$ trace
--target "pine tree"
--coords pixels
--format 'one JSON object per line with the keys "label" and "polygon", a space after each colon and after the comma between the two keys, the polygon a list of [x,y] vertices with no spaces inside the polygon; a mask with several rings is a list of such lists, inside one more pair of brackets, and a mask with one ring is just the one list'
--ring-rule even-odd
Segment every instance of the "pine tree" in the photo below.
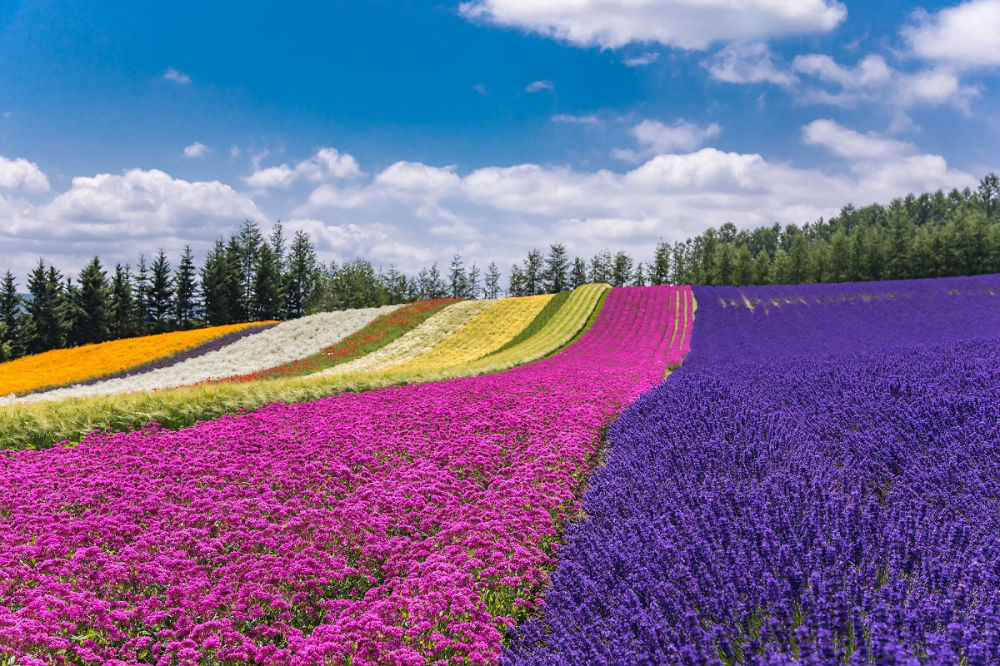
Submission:
{"label": "pine tree", "polygon": [[606,283],[611,281],[612,274],[613,258],[609,251],[605,249],[593,256],[590,263],[588,279],[590,283]]}
{"label": "pine tree", "polygon": [[491,261],[487,268],[484,280],[484,297],[488,299],[494,299],[500,297],[500,285],[501,275],[496,263]]}
{"label": "pine tree", "polygon": [[427,298],[433,299],[446,297],[447,292],[439,270],[436,263],[433,263],[427,273]]}
{"label": "pine tree", "polygon": [[223,284],[225,299],[228,305],[230,319],[231,323],[250,321],[250,305],[243,287],[241,267],[244,253],[238,236],[231,236],[226,246],[225,277]]}
{"label": "pine tree", "polygon": [[272,320],[277,318],[281,311],[281,275],[277,259],[270,245],[264,244],[258,249],[255,273],[253,299],[253,316],[258,320]]}
{"label": "pine tree", "polygon": [[633,278],[631,282],[631,286],[646,286],[646,268],[643,262],[639,262],[636,267]]}
{"label": "pine tree", "polygon": [[551,294],[558,293],[569,288],[569,262],[565,246],[561,243],[555,243],[550,245],[549,253],[546,257],[542,275],[543,291]]}
{"label": "pine tree", "polygon": [[80,273],[78,281],[78,290],[75,294],[79,309],[75,314],[72,324],[72,336],[76,344],[84,344],[101,342],[110,338],[110,316],[111,296],[106,274],[101,265],[99,258],[95,256]]}
{"label": "pine tree", "polygon": [[28,312],[30,319],[30,330],[27,342],[28,352],[33,354],[63,347],[66,341],[63,315],[61,274],[52,266],[47,271],[42,259],[29,275],[27,287],[32,297],[28,307]]}
{"label": "pine tree", "polygon": [[468,269],[466,277],[466,291],[464,297],[470,299],[478,299],[481,291],[480,278],[480,272],[476,264],[474,262]]}
{"label": "pine tree", "polygon": [[627,286],[630,282],[633,274],[633,258],[624,251],[618,251],[615,256],[612,264],[611,281],[612,286],[617,287]]}
{"label": "pine tree", "polygon": [[669,244],[661,239],[657,244],[652,264],[649,270],[649,280],[652,285],[662,285],[670,283],[670,256],[671,252]]}
{"label": "pine tree", "polygon": [[110,337],[115,340],[136,335],[136,308],[132,290],[130,269],[128,265],[116,264],[114,276],[112,280],[109,319]]}
{"label": "pine tree", "polygon": [[572,268],[570,272],[569,281],[570,287],[575,289],[576,288],[587,283],[587,275],[586,264],[584,260],[578,257],[574,259]]}
{"label": "pine tree", "polygon": [[148,298],[150,316],[152,320],[154,329],[158,332],[168,331],[171,327],[174,308],[171,268],[165,253],[161,248],[151,268],[150,284]]}
{"label": "pine tree", "polygon": [[523,295],[527,296],[539,294],[543,293],[543,286],[542,277],[544,266],[544,261],[541,252],[536,249],[531,249],[523,263],[522,272]]}
{"label": "pine tree", "polygon": [[513,264],[510,273],[509,278],[508,295],[512,297],[517,297],[527,295],[524,277],[521,267],[516,264]]}
{"label": "pine tree", "polygon": [[385,273],[380,275],[380,280],[383,285],[389,304],[394,304],[407,302],[408,298],[408,283],[406,277],[397,269],[395,265],[390,265],[389,269]]}
{"label": "pine tree", "polygon": [[3,327],[3,333],[0,337],[0,344],[6,348],[6,356],[4,360],[8,360],[22,356],[25,352],[25,341],[23,337],[24,315],[23,308],[23,298],[17,291],[17,283],[11,271],[7,270],[0,285],[0,323]]}
{"label": "pine tree", "polygon": [[464,266],[461,256],[458,254],[454,254],[452,259],[449,272],[449,295],[453,298],[465,298],[468,288]]}
{"label": "pine tree", "polygon": [[767,252],[762,249],[754,260],[752,270],[752,283],[760,285],[771,283],[771,261]]}
{"label": "pine tree", "polygon": [[284,286],[284,306],[285,316],[289,318],[301,317],[305,313],[315,297],[318,277],[317,261],[315,251],[308,235],[300,230],[295,233],[289,252],[286,271],[283,282]]}
{"label": "pine tree", "polygon": [[231,313],[227,283],[229,275],[229,266],[226,248],[222,240],[218,239],[206,256],[205,261],[200,271],[201,297],[206,322],[211,326],[216,326],[228,324],[234,321]]}
{"label": "pine tree", "polygon": [[65,332],[65,346],[71,347],[82,344],[86,341],[82,336],[82,330],[81,321],[84,317],[85,313],[82,306],[80,291],[71,278],[67,277],[61,289],[62,295],[60,306],[60,316]]}
{"label": "pine tree", "polygon": [[241,292],[240,311],[244,321],[249,319],[253,310],[254,295],[258,255],[264,243],[264,238],[256,221],[246,219],[236,236],[238,252],[238,270]]}
{"label": "pine tree", "polygon": [[192,250],[189,245],[184,248],[181,259],[174,277],[174,318],[179,329],[186,330],[194,326],[198,311],[196,273]]}
{"label": "pine tree", "polygon": [[133,289],[136,303],[137,323],[137,333],[142,336],[149,331],[151,318],[150,314],[149,299],[149,276],[147,264],[144,255],[141,253],[137,266],[137,271],[135,275],[135,285]]}

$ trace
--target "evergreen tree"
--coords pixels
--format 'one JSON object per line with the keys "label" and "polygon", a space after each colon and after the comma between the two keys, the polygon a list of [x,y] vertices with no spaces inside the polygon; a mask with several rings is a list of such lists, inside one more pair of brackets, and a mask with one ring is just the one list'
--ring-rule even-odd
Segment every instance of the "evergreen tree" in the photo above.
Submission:
{"label": "evergreen tree", "polygon": [[752,284],[754,280],[754,266],[748,249],[744,246],[741,246],[736,249],[734,272],[734,282],[738,285],[743,285]]}
{"label": "evergreen tree", "polygon": [[500,285],[501,275],[496,263],[491,261],[487,268],[484,280],[484,298],[491,299],[499,298],[500,294]]}
{"label": "evergreen tree", "polygon": [[480,270],[474,262],[468,269],[466,277],[466,290],[465,297],[469,299],[476,299],[480,297],[481,290],[480,277]]}
{"label": "evergreen tree", "polygon": [[231,323],[250,321],[250,314],[252,290],[252,279],[249,292],[244,289],[242,270],[244,252],[238,235],[233,235],[226,244],[225,262],[226,270],[223,285]]}
{"label": "evergreen tree", "polygon": [[137,271],[135,275],[135,285],[133,290],[135,297],[137,318],[136,319],[137,323],[136,327],[138,335],[143,335],[148,332],[151,320],[149,301],[149,289],[150,289],[148,268],[144,255],[141,253],[137,266]]}
{"label": "evergreen tree", "polygon": [[576,288],[587,283],[587,279],[586,264],[583,259],[578,257],[574,259],[572,268],[569,277],[569,284],[571,288]]}
{"label": "evergreen tree", "polygon": [[624,251],[618,251],[615,256],[612,263],[611,280],[612,286],[617,287],[627,286],[631,281],[633,274],[633,260],[631,256]]}
{"label": "evergreen tree", "polygon": [[26,345],[23,335],[24,320],[25,316],[22,308],[23,298],[17,291],[17,283],[11,271],[7,270],[0,285],[0,326],[4,327],[0,338],[0,344],[5,350],[4,360],[9,360],[20,357],[25,353]]}
{"label": "evergreen tree", "polygon": [[613,257],[606,248],[593,256],[590,262],[588,279],[590,283],[607,283],[611,281],[613,264]]}
{"label": "evergreen tree", "polygon": [[395,265],[390,265],[389,269],[380,278],[389,304],[405,303],[409,300],[408,289],[408,284],[406,276],[399,271]]}
{"label": "evergreen tree", "polygon": [[259,254],[264,243],[264,238],[257,223],[247,218],[236,235],[236,246],[238,254],[238,272],[241,291],[240,306],[240,312],[244,321],[251,319],[254,306],[254,293],[256,286],[256,272]]}
{"label": "evergreen tree", "polygon": [[222,240],[218,239],[207,255],[204,263],[200,271],[201,295],[205,320],[209,326],[216,326],[228,324],[234,321],[231,310],[229,298],[230,294],[227,283],[230,274],[228,258],[226,248]]}
{"label": "evergreen tree", "polygon": [[427,298],[435,299],[438,298],[444,298],[447,294],[446,288],[436,263],[433,263],[427,272],[426,289]]}
{"label": "evergreen tree", "polygon": [[281,311],[281,274],[277,258],[270,245],[264,244],[258,249],[253,298],[253,317],[258,320],[272,320],[277,318]]}
{"label": "evergreen tree", "polygon": [[543,293],[543,285],[542,278],[544,262],[541,253],[536,249],[532,249],[528,254],[523,264],[522,273],[523,295],[534,295]]}
{"label": "evergreen tree", "polygon": [[542,278],[544,292],[552,294],[560,292],[569,288],[569,262],[565,246],[561,243],[555,243],[550,245],[549,253],[546,257]]}
{"label": "evergreen tree", "polygon": [[172,323],[172,316],[174,309],[173,280],[171,274],[171,268],[165,252],[161,249],[158,253],[151,267],[150,282],[148,296],[148,306],[153,328],[157,332],[162,332],[170,330]]}
{"label": "evergreen tree", "polygon": [[110,307],[109,312],[109,330],[111,339],[118,339],[136,336],[136,308],[132,289],[130,269],[128,265],[116,264],[114,276],[111,285]]}
{"label": "evergreen tree", "polygon": [[511,297],[517,297],[527,295],[525,286],[525,282],[522,270],[517,264],[513,264],[510,271],[509,280],[508,295]]}
{"label": "evergreen tree", "polygon": [[670,256],[671,250],[669,245],[661,239],[657,244],[652,264],[649,270],[649,280],[652,285],[662,285],[670,283]]}
{"label": "evergreen tree", "polygon": [[300,230],[294,234],[288,257],[286,270],[283,281],[284,287],[284,295],[283,302],[286,317],[291,318],[301,317],[312,304],[316,295],[318,276],[317,258],[311,240],[306,233]]}
{"label": "evergreen tree", "polygon": [[29,275],[27,287],[32,298],[28,304],[28,312],[30,319],[30,327],[27,348],[28,353],[34,354],[62,347],[65,343],[66,324],[63,318],[62,291],[61,275],[54,267],[46,268],[42,259]]}
{"label": "evergreen tree", "polygon": [[752,284],[756,284],[761,285],[769,283],[771,278],[771,261],[769,255],[765,250],[761,249],[754,260],[752,270]]}
{"label": "evergreen tree", "polygon": [[646,268],[643,262],[637,264],[633,278],[631,282],[631,286],[646,286],[647,274]]}
{"label": "evergreen tree", "polygon": [[101,265],[99,258],[95,256],[79,274],[78,289],[75,293],[75,302],[79,307],[73,318],[72,325],[72,338],[76,344],[84,344],[101,342],[110,338],[110,316],[111,296],[106,274]]}
{"label": "evergreen tree", "polygon": [[198,288],[196,281],[196,271],[191,249],[189,245],[184,248],[181,259],[174,277],[174,318],[179,329],[186,330],[193,327],[196,319],[198,308],[197,298]]}
{"label": "evergreen tree", "polygon": [[455,254],[452,259],[449,272],[449,295],[453,298],[464,298],[468,290],[467,280],[462,259],[459,254]]}

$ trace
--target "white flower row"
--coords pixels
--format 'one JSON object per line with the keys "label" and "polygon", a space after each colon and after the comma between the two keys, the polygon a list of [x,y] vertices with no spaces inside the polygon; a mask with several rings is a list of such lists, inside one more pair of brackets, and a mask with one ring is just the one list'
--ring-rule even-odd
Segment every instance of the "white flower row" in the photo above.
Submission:
{"label": "white flower row", "polygon": [[417,358],[445,340],[495,301],[490,300],[463,301],[447,306],[430,317],[420,325],[384,347],[358,359],[318,373],[323,375],[338,374],[352,374],[385,370],[395,365]]}
{"label": "white flower row", "polygon": [[281,323],[273,328],[250,335],[220,349],[182,362],[172,366],[128,377],[112,379],[86,386],[72,386],[10,399],[0,399],[0,404],[110,395],[164,389],[245,374],[282,365],[314,354],[359,330],[372,320],[399,307],[394,305],[381,307],[321,313]]}

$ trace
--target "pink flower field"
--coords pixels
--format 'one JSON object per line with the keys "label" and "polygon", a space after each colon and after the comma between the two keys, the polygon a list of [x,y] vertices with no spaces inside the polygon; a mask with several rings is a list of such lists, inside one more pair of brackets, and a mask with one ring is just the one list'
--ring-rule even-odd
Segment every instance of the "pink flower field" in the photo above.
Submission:
{"label": "pink flower field", "polygon": [[93,434],[78,446],[0,454],[0,653],[22,664],[390,664],[405,666],[428,663],[487,664],[499,661],[504,628],[536,611],[554,561],[561,521],[578,512],[582,483],[595,463],[602,428],[627,403],[662,380],[669,360],[676,363],[687,350],[692,317],[690,288],[667,286],[612,289],[594,325],[574,344],[549,358],[499,374],[337,396],[308,403],[270,405],[252,413],[222,418],[173,432],[153,427],[126,434]]}

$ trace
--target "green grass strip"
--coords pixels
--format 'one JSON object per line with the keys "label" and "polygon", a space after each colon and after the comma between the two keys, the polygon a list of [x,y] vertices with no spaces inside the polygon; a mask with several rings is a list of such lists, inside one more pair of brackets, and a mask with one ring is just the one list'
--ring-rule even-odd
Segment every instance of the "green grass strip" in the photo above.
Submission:
{"label": "green grass strip", "polygon": [[537,333],[545,326],[568,299],[571,293],[570,291],[565,291],[557,294],[551,299],[527,327],[511,340],[501,347],[491,353],[500,353],[523,342]]}
{"label": "green grass strip", "polygon": [[206,384],[151,392],[64,400],[56,402],[37,402],[0,408],[0,449],[29,449],[46,448],[63,441],[76,441],[92,430],[125,431],[135,429],[151,422],[173,429],[278,401],[290,403],[312,400],[343,392],[353,392],[386,386],[447,379],[501,371],[551,354],[577,338],[596,318],[596,308],[611,287],[605,284],[582,286],[572,292],[564,304],[534,336],[502,352],[492,354],[467,364],[443,368],[430,372],[400,374],[389,371],[342,375],[312,375],[239,383]]}

